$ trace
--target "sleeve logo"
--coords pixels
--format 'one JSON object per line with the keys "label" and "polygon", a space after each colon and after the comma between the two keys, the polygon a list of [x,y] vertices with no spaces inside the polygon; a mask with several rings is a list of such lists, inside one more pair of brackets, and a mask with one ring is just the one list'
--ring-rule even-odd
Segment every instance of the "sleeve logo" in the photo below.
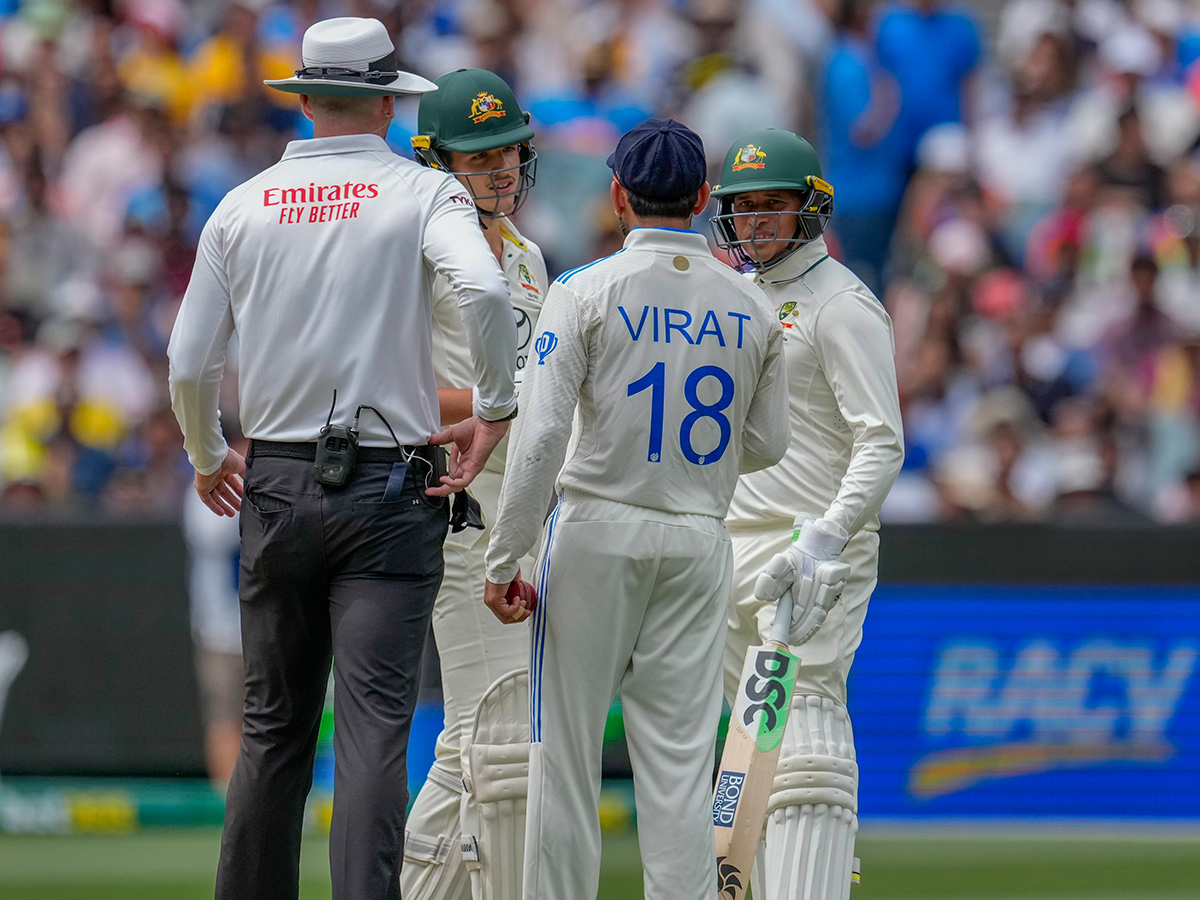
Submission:
{"label": "sleeve logo", "polygon": [[545,365],[545,359],[556,349],[558,341],[556,335],[552,332],[547,331],[540,335],[535,344],[535,350],[539,357],[538,366]]}

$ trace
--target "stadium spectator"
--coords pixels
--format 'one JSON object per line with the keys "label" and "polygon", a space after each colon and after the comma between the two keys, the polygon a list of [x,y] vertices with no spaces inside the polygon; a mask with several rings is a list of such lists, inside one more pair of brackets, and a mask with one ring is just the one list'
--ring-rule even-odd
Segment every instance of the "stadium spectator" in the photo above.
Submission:
{"label": "stadium spectator", "polygon": [[861,0],[842,0],[837,4],[834,21],[837,35],[825,67],[818,110],[824,128],[825,168],[830,183],[838,186],[832,226],[842,244],[845,261],[873,291],[880,292],[889,245],[909,174],[909,160],[897,120],[900,110],[900,89],[894,78],[880,65],[870,35],[869,4]]}
{"label": "stadium spectator", "polygon": [[[837,185],[830,249],[876,286],[895,323],[896,357],[910,447],[885,519],[1049,517],[1075,501],[1050,502],[1060,473],[1047,451],[1063,409],[1099,404],[1092,459],[1112,453],[1112,477],[1101,486],[1123,505],[1167,521],[1187,518],[1190,477],[1200,459],[1196,363],[1200,312],[1200,24],[1176,0],[1010,0],[999,9],[994,43],[985,48],[970,6],[927,0],[875,4],[868,0],[604,0],[460,0],[427,4],[353,0],[86,0],[24,0],[0,20],[0,502],[131,507],[167,501],[175,465],[157,422],[162,399],[136,385],[160,385],[161,347],[192,266],[198,232],[224,193],[276,161],[302,123],[285,95],[261,90],[259,80],[285,68],[309,23],[335,15],[374,15],[388,24],[404,57],[430,77],[486,59],[510,71],[537,118],[541,189],[521,213],[521,227],[544,248],[553,276],[620,245],[606,201],[609,176],[603,159],[620,132],[651,115],[675,115],[722,147],[720,134],[769,124],[798,129],[824,146],[829,178]],[[116,406],[108,436],[98,439],[95,388],[78,395],[79,372],[102,357],[134,385],[135,411]],[[1023,393],[1046,432],[1015,426],[975,427],[997,389]],[[402,153],[415,119],[415,106],[400,104],[389,140]]]}
{"label": "stadium spectator", "polygon": [[982,59],[981,39],[975,21],[966,10],[938,0],[899,0],[888,5],[879,21],[876,39],[879,60],[898,80],[901,96],[900,126],[907,151],[912,154],[928,129],[943,123],[963,123],[970,104],[971,76]]}

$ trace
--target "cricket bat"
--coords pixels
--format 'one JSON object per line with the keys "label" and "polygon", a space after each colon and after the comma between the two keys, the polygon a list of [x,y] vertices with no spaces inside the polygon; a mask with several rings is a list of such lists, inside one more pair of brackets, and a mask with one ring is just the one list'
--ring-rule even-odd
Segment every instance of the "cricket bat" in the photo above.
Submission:
{"label": "cricket bat", "polygon": [[718,900],[742,900],[746,897],[751,872],[765,824],[766,813],[795,684],[799,658],[788,649],[787,640],[793,604],[791,588],[779,600],[766,644],[749,648],[741,676],[714,791],[713,808],[718,879]]}

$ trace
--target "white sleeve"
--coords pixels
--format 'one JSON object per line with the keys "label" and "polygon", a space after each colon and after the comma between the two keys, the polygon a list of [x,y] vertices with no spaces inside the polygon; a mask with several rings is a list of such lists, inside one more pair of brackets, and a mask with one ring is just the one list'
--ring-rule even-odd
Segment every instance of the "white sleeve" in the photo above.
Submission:
{"label": "white sleeve", "polygon": [[739,474],[746,474],[774,465],[780,461],[786,453],[791,439],[791,428],[789,412],[789,387],[785,366],[783,330],[777,321],[772,319],[771,330],[760,376],[743,425],[742,444],[742,455],[739,466]]}
{"label": "white sleeve", "polygon": [[477,388],[475,413],[487,420],[503,419],[514,411],[517,403],[514,386],[516,362],[516,330],[506,279],[480,228],[475,206],[459,184],[448,176],[435,197],[431,213],[425,228],[423,250],[426,259],[448,282],[456,295],[475,371]]}
{"label": "white sleeve", "polygon": [[588,370],[588,337],[593,325],[581,299],[557,281],[550,289],[540,315],[533,346],[539,361],[526,366],[522,394],[522,406],[511,436],[498,514],[486,554],[486,578],[501,585],[516,575],[519,559],[532,548],[538,537],[552,493],[554,481],[563,465],[582,384]]}
{"label": "white sleeve", "polygon": [[831,299],[818,313],[815,329],[815,346],[822,368],[837,400],[839,411],[853,433],[851,459],[836,496],[824,517],[841,527],[851,537],[878,513],[901,468],[904,456],[902,430],[894,356],[894,344],[890,320],[879,302],[848,291]]}
{"label": "white sleeve", "polygon": [[207,475],[216,471],[226,457],[228,449],[220,428],[218,402],[228,343],[234,328],[228,278],[223,263],[223,242],[218,215],[214,215],[205,226],[200,239],[192,275],[173,328],[168,348],[170,389],[172,408],[180,425],[189,459],[198,473]]}

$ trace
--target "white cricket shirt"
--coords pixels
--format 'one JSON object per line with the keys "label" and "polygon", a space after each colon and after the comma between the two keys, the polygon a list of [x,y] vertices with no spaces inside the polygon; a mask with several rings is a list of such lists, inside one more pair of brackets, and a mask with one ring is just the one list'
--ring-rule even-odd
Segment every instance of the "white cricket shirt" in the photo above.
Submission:
{"label": "white cricket shirt", "polygon": [[540,316],[522,390],[522,409],[512,434],[499,513],[487,554],[487,578],[500,584],[514,577],[518,560],[537,540],[556,474],[558,488],[667,512],[724,517],[739,474],[774,464],[785,452],[789,438],[782,330],[760,289],[711,256],[705,237],[692,231],[641,227],[631,232],[619,253],[564,274],[552,285]]}
{"label": "white cricket shirt", "polygon": [[[531,347],[533,334],[549,282],[543,257],[537,245],[522,236],[509,219],[488,219],[487,226],[499,228],[503,240],[501,265],[508,284],[509,295],[517,334],[517,353],[514,377],[518,395]],[[433,287],[434,363],[437,386],[441,389],[472,389],[475,385],[475,375],[456,294],[443,276],[437,275]],[[484,465],[487,470],[503,474],[508,438],[507,434]]]}
{"label": "white cricket shirt", "polygon": [[[236,328],[240,343],[239,397],[243,430],[248,438],[307,443],[317,439],[337,390],[333,422],[350,425],[357,405],[372,405],[385,414],[401,444],[423,444],[440,428],[432,345],[432,282],[435,271],[454,286],[479,390],[476,413],[493,420],[509,415],[516,405],[513,380],[516,336],[504,275],[482,235],[472,199],[453,177],[395,155],[379,136],[362,134],[290,142],[280,162],[227,194],[202,232],[194,270],[168,346],[172,401],[192,464],[204,475],[216,470],[227,453],[218,422],[217,397],[228,339]],[[392,438],[379,418],[365,410],[358,425],[363,446],[393,446]]]}
{"label": "white cricket shirt", "polygon": [[824,240],[819,238],[754,280],[764,288],[784,329],[792,442],[781,462],[772,469],[741,477],[726,520],[731,530],[779,527],[790,530],[795,516],[803,514],[830,520],[852,537],[862,529],[879,530],[878,512],[902,465],[903,445],[891,321],[881,304],[853,273],[829,256]]}

